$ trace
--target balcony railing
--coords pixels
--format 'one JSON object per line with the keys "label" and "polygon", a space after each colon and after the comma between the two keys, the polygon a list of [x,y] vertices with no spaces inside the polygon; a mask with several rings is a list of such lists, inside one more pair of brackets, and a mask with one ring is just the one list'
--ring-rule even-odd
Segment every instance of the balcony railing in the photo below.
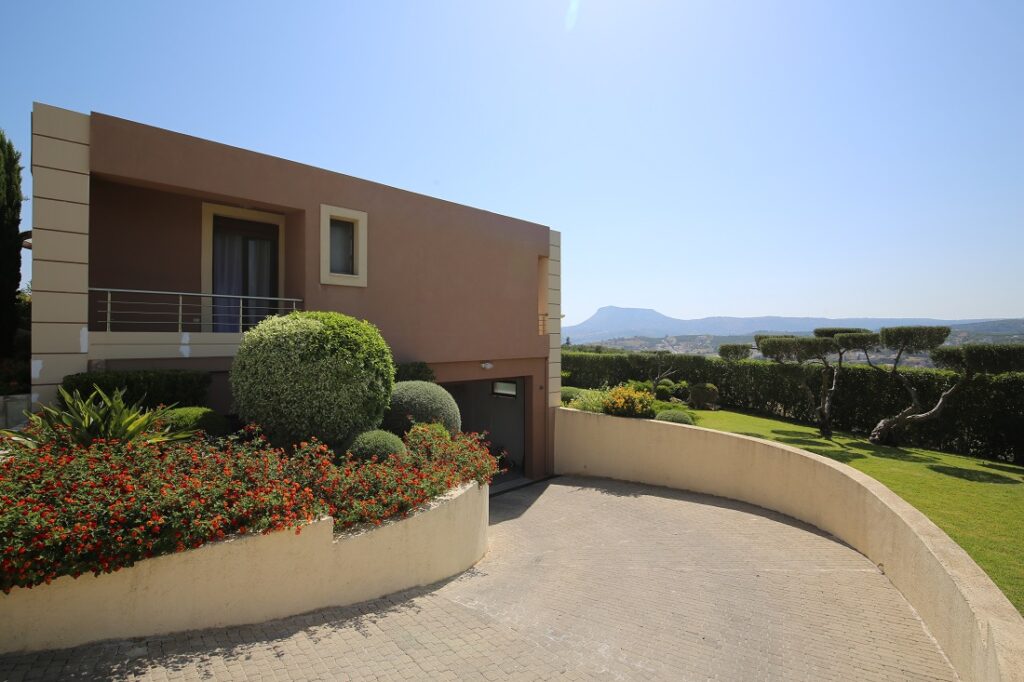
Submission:
{"label": "balcony railing", "polygon": [[144,331],[237,333],[251,328],[267,317],[302,309],[302,299],[292,298],[248,296],[187,292],[101,288],[89,288],[90,328],[95,331]]}

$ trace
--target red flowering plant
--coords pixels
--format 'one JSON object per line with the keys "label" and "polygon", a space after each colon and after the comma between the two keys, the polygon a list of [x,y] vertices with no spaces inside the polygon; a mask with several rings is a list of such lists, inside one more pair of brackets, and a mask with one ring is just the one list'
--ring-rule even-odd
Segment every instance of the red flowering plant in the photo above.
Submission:
{"label": "red flowering plant", "polygon": [[362,461],[346,456],[335,466],[333,453],[321,442],[302,443],[290,455],[271,447],[255,427],[243,434],[213,443],[200,439],[160,443],[97,440],[85,447],[59,435],[33,449],[16,440],[0,437],[0,491],[0,588],[6,593],[16,586],[32,587],[64,575],[111,572],[149,557],[181,551],[236,534],[269,532],[303,525],[326,513],[334,516],[337,530],[407,515],[432,498],[469,481],[489,482],[497,467],[482,436],[475,434],[448,435],[415,427],[406,437],[407,453]]}
{"label": "red flowering plant", "polygon": [[488,484],[497,471],[496,461],[489,451],[483,436],[473,433],[460,433],[450,436],[445,431],[433,429],[428,425],[417,425],[405,436],[406,454],[362,460],[348,456],[340,460],[336,466],[332,464],[333,454],[324,444],[304,443],[297,450],[293,460],[305,472],[315,472],[308,484],[325,503],[339,530],[363,523],[379,525],[388,518],[406,516],[430,499],[470,481]]}
{"label": "red flowering plant", "polygon": [[34,586],[63,575],[110,572],[148,557],[181,551],[237,533],[264,532],[299,526],[323,514],[324,506],[308,487],[288,473],[289,463],[281,451],[269,448],[264,441],[223,441],[217,445],[199,439],[162,444],[97,440],[86,447],[58,437],[33,449],[11,439],[0,440],[0,450],[8,450],[0,463],[0,589],[7,593],[15,586]]}

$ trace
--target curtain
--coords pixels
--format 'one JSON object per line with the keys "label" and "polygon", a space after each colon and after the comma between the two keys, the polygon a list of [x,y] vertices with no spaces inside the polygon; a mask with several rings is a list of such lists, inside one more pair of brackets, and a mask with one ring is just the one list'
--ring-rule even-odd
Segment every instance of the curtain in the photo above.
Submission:
{"label": "curtain", "polygon": [[[239,234],[224,230],[214,230],[214,264],[213,293],[238,296],[244,294],[243,267],[243,259],[244,237]],[[239,332],[239,298],[214,297],[213,302],[213,329],[217,332]]]}
{"label": "curtain", "polygon": [[[271,296],[277,284],[272,281],[274,265],[273,261],[274,251],[273,244],[270,240],[249,238],[247,243],[246,296]],[[247,312],[245,323],[247,327],[254,325],[267,316],[278,312],[274,307],[274,302],[266,299],[246,300]]]}

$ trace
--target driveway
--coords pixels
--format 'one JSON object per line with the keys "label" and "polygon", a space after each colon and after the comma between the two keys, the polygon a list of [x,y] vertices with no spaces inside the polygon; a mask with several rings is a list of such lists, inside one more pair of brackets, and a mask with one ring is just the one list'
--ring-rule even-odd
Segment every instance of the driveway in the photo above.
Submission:
{"label": "driveway", "polygon": [[871,562],[857,552],[813,528],[776,513],[719,498],[607,480],[563,477],[491,498],[490,552],[474,569],[452,580],[353,607],[329,609],[258,625],[92,645],[71,650],[0,658],[0,679],[87,679],[112,677],[148,680],[206,679],[275,680],[340,679],[559,679],[788,680],[957,679],[952,669],[910,605]]}

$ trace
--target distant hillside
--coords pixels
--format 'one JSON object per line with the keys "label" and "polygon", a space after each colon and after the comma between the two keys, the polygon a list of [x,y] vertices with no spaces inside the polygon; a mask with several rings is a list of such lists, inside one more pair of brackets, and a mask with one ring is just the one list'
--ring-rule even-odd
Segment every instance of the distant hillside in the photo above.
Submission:
{"label": "distant hillside", "polygon": [[688,336],[745,336],[764,331],[795,333],[809,333],[816,327],[831,326],[861,327],[876,330],[883,326],[924,325],[947,325],[972,334],[1009,334],[1024,333],[1024,319],[1004,320],[945,320],[926,318],[828,318],[765,316],[759,317],[711,317],[687,320],[672,318],[651,309],[606,306],[601,308],[590,318],[580,324],[563,327],[563,339],[569,338],[574,344],[599,342],[611,339],[634,339],[638,337],[656,338]]}

